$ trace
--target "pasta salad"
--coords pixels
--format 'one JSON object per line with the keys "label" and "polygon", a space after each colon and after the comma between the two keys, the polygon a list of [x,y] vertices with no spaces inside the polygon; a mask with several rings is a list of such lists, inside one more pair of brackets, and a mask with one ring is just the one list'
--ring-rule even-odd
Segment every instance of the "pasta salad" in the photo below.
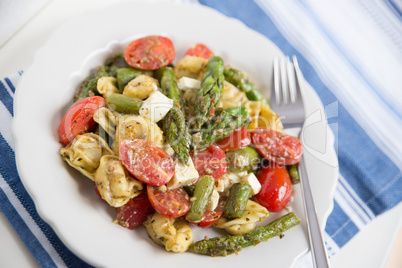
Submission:
{"label": "pasta salad", "polygon": [[[285,209],[292,196],[292,185],[298,182],[297,166],[302,154],[302,145],[296,137],[284,134],[279,115],[272,111],[267,101],[245,73],[228,65],[203,44],[195,44],[174,64],[176,53],[173,42],[168,37],[152,35],[133,40],[122,52],[111,56],[82,82],[74,98],[74,103],[63,116],[58,130],[62,158],[72,167],[94,182],[95,192],[104,203],[117,209],[115,223],[131,230],[144,226],[150,238],[157,244],[172,252],[191,252],[215,256],[225,256],[239,251],[243,248],[260,243],[274,236],[282,236],[285,231],[300,223],[300,219],[292,212],[264,226],[257,225],[271,213]],[[208,228],[223,228],[229,236],[210,238],[194,242],[192,228]]]}

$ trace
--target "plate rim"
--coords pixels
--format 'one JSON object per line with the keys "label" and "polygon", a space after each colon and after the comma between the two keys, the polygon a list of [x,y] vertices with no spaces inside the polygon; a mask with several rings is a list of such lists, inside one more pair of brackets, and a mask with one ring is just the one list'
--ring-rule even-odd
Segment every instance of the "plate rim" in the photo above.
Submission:
{"label": "plate rim", "polygon": [[[24,86],[27,75],[26,74],[31,72],[31,69],[34,68],[35,64],[42,53],[44,53],[45,49],[51,42],[58,32],[62,32],[64,28],[65,28],[87,15],[87,14],[69,20],[59,27],[51,35],[36,53],[31,63],[18,83],[15,98],[15,114],[12,125],[12,136],[15,142],[15,152],[17,165],[17,169],[20,174],[22,169],[21,149],[19,145],[20,142],[18,133],[21,128],[19,127],[20,117],[20,106],[22,95],[22,89]],[[242,25],[249,30],[261,36],[271,43],[271,45],[277,47],[272,41],[254,30],[247,27],[244,23],[237,19],[224,16],[224,15],[213,9],[199,5],[197,5],[197,8],[202,8],[211,12],[211,11],[230,20]],[[333,207],[333,196],[335,189],[336,181],[334,181],[330,194],[332,201],[330,207],[322,217],[321,222],[325,223]],[[41,207],[37,206],[38,213],[47,223],[51,222],[46,214],[46,212],[42,211]],[[188,3],[172,3],[160,3],[162,4],[166,4],[170,6],[188,6]],[[98,8],[90,12],[91,13],[106,9],[105,7],[103,8]],[[124,5],[127,3],[115,3],[110,6],[117,6]],[[33,197],[29,186],[24,188],[26,188],[31,197]],[[20,175],[22,183],[23,182],[27,179]],[[70,248],[71,252],[72,251],[82,258],[81,254],[77,254],[74,250]],[[140,4],[155,4],[153,3],[144,2]],[[318,96],[314,90],[311,91],[314,93],[318,99]],[[299,258],[295,258],[293,263]],[[304,252],[298,256],[304,255]],[[82,61],[81,68],[84,64]],[[321,227],[324,229],[325,225]],[[138,2],[134,3],[138,5]],[[52,226],[55,230],[57,229]],[[59,233],[56,232],[60,237]],[[321,100],[320,103],[322,105]]]}

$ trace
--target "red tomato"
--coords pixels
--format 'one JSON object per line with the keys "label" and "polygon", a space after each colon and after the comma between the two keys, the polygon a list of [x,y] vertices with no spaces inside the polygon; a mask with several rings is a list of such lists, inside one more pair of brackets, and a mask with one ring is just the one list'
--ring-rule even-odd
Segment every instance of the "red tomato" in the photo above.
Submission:
{"label": "red tomato", "polygon": [[261,189],[259,193],[255,197],[259,204],[265,207],[271,212],[276,212],[281,210],[286,207],[291,197],[292,193],[292,183],[288,172],[285,166],[274,165],[261,168],[257,175],[257,177],[261,185]]}
{"label": "red tomato", "polygon": [[277,164],[284,165],[290,165],[295,164],[299,162],[301,158],[303,150],[302,145],[299,139],[295,137],[267,128],[257,128],[255,131],[251,132],[251,140],[255,147],[258,152],[263,156],[269,160]]}
{"label": "red tomato", "polygon": [[190,48],[189,48],[185,54],[186,55],[194,56],[199,57],[206,59],[208,59],[214,55],[212,51],[206,46],[203,44],[198,43]]}
{"label": "red tomato", "polygon": [[247,127],[243,127],[234,131],[227,137],[217,141],[215,144],[219,147],[224,151],[230,151],[239,149],[244,148],[251,144],[251,141],[249,133]]}
{"label": "red tomato", "polygon": [[160,186],[166,184],[173,176],[175,172],[175,166],[173,161],[167,153],[157,146],[147,141],[140,139],[128,139],[120,141],[119,149],[119,155],[123,164],[130,173],[139,180],[147,184],[155,186]]}
{"label": "red tomato", "polygon": [[101,200],[104,200],[101,195],[97,186],[96,187],[96,183],[94,183],[94,188],[97,195]]}
{"label": "red tomato", "polygon": [[208,227],[212,225],[217,222],[222,215],[223,213],[226,201],[226,198],[222,198],[222,196],[219,201],[218,206],[213,211],[207,210],[205,212],[202,219],[199,222],[195,223],[191,223],[198,226],[199,227],[203,228]]}
{"label": "red tomato", "polygon": [[65,145],[69,144],[77,135],[80,135],[90,131],[96,126],[96,122],[93,120],[93,116],[96,110],[100,108],[105,106],[105,102],[104,98],[97,96],[92,96],[81,100],[73,104],[67,111],[64,115],[62,119],[58,129],[59,137],[59,142]]}
{"label": "red tomato", "polygon": [[161,36],[147,36],[142,38],[135,40],[128,45],[125,50],[124,54],[126,62],[131,66],[138,69],[147,70],[154,70],[168,65],[174,60],[175,56],[175,49],[172,41],[168,38]]}
{"label": "red tomato", "polygon": [[195,154],[191,154],[192,159],[195,167],[198,172],[200,177],[204,175],[210,175],[217,180],[223,176],[227,171],[227,166],[225,160],[226,156],[223,150],[213,144],[206,149],[201,151],[197,151]]}
{"label": "red tomato", "polygon": [[147,186],[148,197],[154,209],[160,214],[166,217],[171,218],[177,218],[184,215],[189,211],[190,207],[190,199],[187,193],[183,188],[167,189],[164,191],[152,186],[148,185]]}
{"label": "red tomato", "polygon": [[118,224],[126,228],[131,230],[139,227],[147,218],[147,216],[153,214],[154,210],[148,198],[147,192],[143,191],[140,195],[132,199],[122,207],[117,208],[117,213],[116,220]]}

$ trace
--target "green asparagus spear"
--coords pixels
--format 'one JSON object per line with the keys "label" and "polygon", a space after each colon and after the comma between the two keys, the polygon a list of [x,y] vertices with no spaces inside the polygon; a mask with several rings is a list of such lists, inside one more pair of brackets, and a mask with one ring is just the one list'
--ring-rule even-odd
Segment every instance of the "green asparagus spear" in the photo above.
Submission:
{"label": "green asparagus spear", "polygon": [[244,171],[251,172],[257,170],[260,162],[260,157],[258,152],[253,148],[249,146],[249,147],[244,148],[232,151],[230,151],[226,152],[227,167],[229,171],[236,173]]}
{"label": "green asparagus spear", "polygon": [[215,116],[202,126],[201,132],[195,133],[193,136],[193,145],[197,150],[202,149],[207,147],[212,144],[216,141],[220,139],[224,138],[228,136],[235,130],[241,127],[249,125],[251,121],[249,114],[244,106],[234,107],[222,110],[221,108],[215,112]]}
{"label": "green asparagus spear", "polygon": [[110,76],[110,74],[111,68],[107,66],[99,66],[96,71],[88,76],[81,84],[78,90],[78,91],[74,97],[75,102],[85,98],[89,96],[98,95],[100,95],[99,94],[97,90],[97,83],[99,78],[104,77]]}
{"label": "green asparagus spear", "polygon": [[99,95],[98,91],[97,90],[97,83],[98,79],[97,79],[95,74],[90,74],[81,84],[78,90],[78,91],[74,97],[74,100],[75,102],[85,98],[89,96],[98,95]]}
{"label": "green asparagus spear", "polygon": [[165,95],[169,98],[174,100],[174,106],[165,117],[163,123],[163,128],[167,138],[167,141],[171,146],[177,155],[179,159],[185,163],[187,163],[189,158],[191,136],[188,132],[185,119],[184,114],[181,108],[180,102],[182,98],[181,93],[177,85],[176,77],[174,72],[171,67],[165,67],[157,71],[161,73],[161,87]]}
{"label": "green asparagus spear", "polygon": [[214,187],[215,180],[212,176],[206,175],[201,177],[197,183],[191,202],[190,210],[186,213],[186,220],[190,222],[199,222],[202,218],[204,214]]}
{"label": "green asparagus spear", "polygon": [[112,56],[110,58],[106,59],[105,64],[107,66],[115,66],[119,68],[125,68],[130,67],[125,60],[124,54],[123,52],[120,52],[116,53]]}
{"label": "green asparagus spear", "polygon": [[245,92],[248,99],[254,101],[260,101],[264,103],[269,106],[268,102],[251,81],[250,82],[248,76],[244,73],[228,66],[226,66],[224,70],[224,75],[226,80],[241,90]]}
{"label": "green asparagus spear", "polygon": [[138,114],[140,109],[143,102],[142,100],[136,98],[125,96],[121,94],[117,93],[113,93],[107,100],[107,102],[111,108],[118,112],[123,113]]}
{"label": "green asparagus spear", "polygon": [[162,75],[160,80],[161,88],[163,89],[164,93],[168,98],[173,99],[176,104],[179,104],[182,98],[182,96],[181,92],[178,87],[175,73],[173,69],[169,67],[164,67],[160,69]]}
{"label": "green asparagus spear", "polygon": [[222,93],[224,80],[223,69],[224,71],[224,64],[222,59],[217,56],[212,56],[209,60],[206,70],[201,82],[201,88],[198,93],[197,98],[195,109],[195,114],[194,129],[199,130],[203,124],[209,120],[214,114],[216,108],[220,101]]}
{"label": "green asparagus spear", "polygon": [[151,71],[145,71],[132,68],[121,68],[117,70],[116,75],[117,82],[120,92],[122,92],[123,91],[125,86],[132,80],[137,77],[143,74],[151,76],[153,75],[153,72]]}
{"label": "green asparagus spear", "polygon": [[239,252],[242,248],[250,246],[256,245],[273,237],[282,235],[286,231],[300,223],[300,219],[292,212],[264,226],[257,227],[256,229],[242,236],[214,237],[216,238],[202,240],[194,243],[189,247],[189,251],[191,252],[213,256],[226,256],[230,254]]}
{"label": "green asparagus spear", "polygon": [[224,208],[224,213],[225,217],[230,218],[238,218],[242,216],[246,207],[247,202],[251,195],[251,190],[252,190],[250,185],[244,182],[240,182],[242,183],[236,183],[232,185],[227,202]]}
{"label": "green asparagus spear", "polygon": [[287,166],[288,171],[292,181],[292,184],[296,184],[300,182],[300,179],[298,169],[298,165],[296,164],[292,164],[294,165]]}

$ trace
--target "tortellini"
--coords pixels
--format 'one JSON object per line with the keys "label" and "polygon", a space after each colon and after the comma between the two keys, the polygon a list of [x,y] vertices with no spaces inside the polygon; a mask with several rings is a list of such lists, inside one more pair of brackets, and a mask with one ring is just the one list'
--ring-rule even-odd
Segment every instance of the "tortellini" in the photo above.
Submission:
{"label": "tortellini", "polygon": [[107,144],[102,138],[95,134],[91,133],[87,133],[85,134],[76,136],[75,138],[67,147],[60,150],[62,157],[68,164],[79,171],[84,175],[94,181],[94,174],[96,170],[99,166],[101,157],[104,155],[112,155],[114,154]]}
{"label": "tortellini", "polygon": [[187,77],[195,79],[201,80],[202,77],[206,69],[207,63],[208,65],[208,60],[200,57],[186,55],[185,57],[184,57],[175,65],[174,70],[176,74],[177,79],[181,78],[182,77]]}
{"label": "tortellini", "polygon": [[259,101],[248,101],[245,103],[245,107],[250,116],[252,121],[251,122],[248,127],[248,129],[254,130],[255,129],[258,127],[258,121],[259,115],[261,111],[261,104],[263,104]]}
{"label": "tortellini", "polygon": [[115,137],[115,140],[112,146],[113,151],[114,151],[118,154],[119,141],[126,139],[143,139],[152,143],[160,147],[163,147],[163,132],[155,122],[148,118],[144,117],[140,115],[124,115],[117,118],[117,125]]}
{"label": "tortellini", "polygon": [[130,199],[135,197],[139,195],[143,187],[142,183],[128,175],[128,173],[123,166],[121,162],[117,156],[107,155],[101,157],[99,166],[94,175],[94,181],[99,192],[103,199],[110,205],[114,207],[119,207],[125,205]]}
{"label": "tortellini", "polygon": [[274,130],[282,132],[283,131],[283,127],[282,123],[278,114],[276,113],[265,104],[263,102],[261,105],[261,109],[260,114],[258,118],[258,126],[261,127],[268,127]]}
{"label": "tortellini", "polygon": [[113,93],[118,93],[119,91],[117,87],[117,79],[113,77],[102,77],[98,79],[97,84],[97,89],[100,94],[107,100]]}
{"label": "tortellini", "polygon": [[277,131],[283,131],[283,126],[281,121],[279,115],[274,112],[265,104],[259,101],[246,101],[244,104],[252,120],[248,128],[249,130],[253,130],[259,127],[267,127]]}
{"label": "tortellini", "polygon": [[230,83],[226,81],[225,80],[222,94],[221,101],[219,106],[224,109],[230,108],[233,107],[238,107],[245,103],[248,100],[246,94]]}
{"label": "tortellini", "polygon": [[105,107],[102,107],[95,112],[93,116],[94,121],[98,123],[106,132],[113,140],[115,137],[115,131],[116,119],[115,115],[112,111]]}
{"label": "tortellini", "polygon": [[147,75],[139,75],[139,76],[129,82],[125,87],[123,91],[123,95],[130,97],[141,99],[145,99],[149,97],[151,93],[157,90],[158,90],[159,84],[158,80]]}
{"label": "tortellini", "polygon": [[251,200],[248,200],[245,210],[243,214],[240,218],[233,219],[229,219],[222,217],[215,223],[215,227],[219,228],[223,228],[229,233],[233,235],[243,235],[255,229],[256,227],[256,223],[261,221],[269,215],[269,213],[267,209],[259,204]]}
{"label": "tortellini", "polygon": [[173,219],[165,217],[158,213],[156,213],[151,217],[149,217],[147,221],[144,222],[144,226],[145,226],[148,233],[152,240],[159,245],[164,246],[167,251],[178,252],[178,253],[185,252],[193,242],[193,234],[191,229],[188,223],[181,218]]}

